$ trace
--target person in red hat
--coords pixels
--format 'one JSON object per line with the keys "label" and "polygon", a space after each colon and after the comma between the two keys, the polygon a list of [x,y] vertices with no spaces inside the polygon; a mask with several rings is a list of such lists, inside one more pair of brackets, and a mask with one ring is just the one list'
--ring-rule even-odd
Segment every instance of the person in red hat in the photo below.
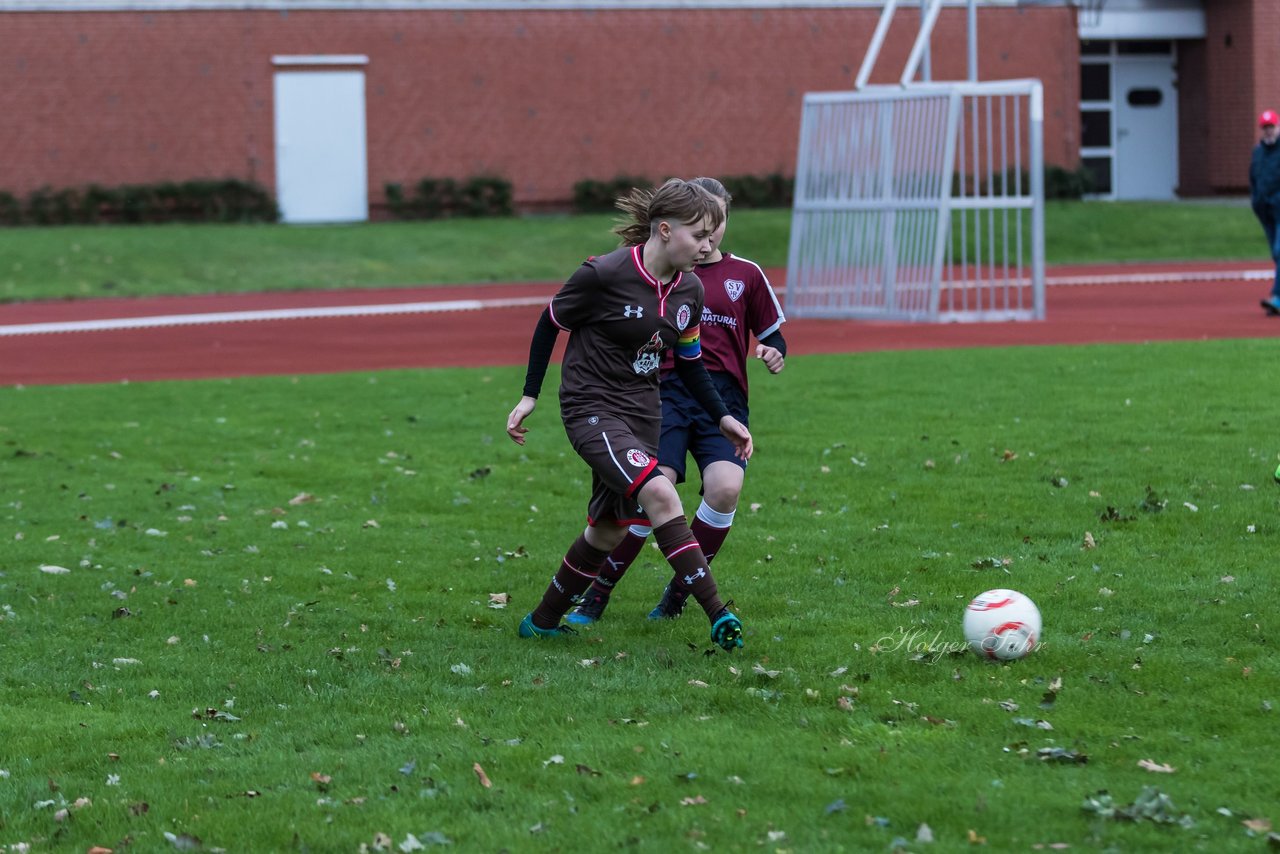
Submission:
{"label": "person in red hat", "polygon": [[1261,306],[1271,316],[1280,315],[1280,233],[1277,228],[1280,221],[1280,145],[1278,145],[1280,118],[1275,111],[1269,109],[1262,112],[1258,119],[1262,137],[1253,149],[1249,173],[1252,209],[1263,227],[1271,256],[1276,265],[1276,275],[1270,295],[1261,301]]}

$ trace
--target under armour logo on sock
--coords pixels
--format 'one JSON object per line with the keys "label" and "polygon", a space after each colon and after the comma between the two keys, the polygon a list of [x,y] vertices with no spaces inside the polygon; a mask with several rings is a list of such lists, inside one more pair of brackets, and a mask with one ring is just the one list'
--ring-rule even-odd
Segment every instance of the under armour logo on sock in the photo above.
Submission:
{"label": "under armour logo on sock", "polygon": [[684,575],[683,580],[686,586],[690,586],[697,580],[706,577],[707,575],[705,568],[700,568],[693,575],[685,576]]}

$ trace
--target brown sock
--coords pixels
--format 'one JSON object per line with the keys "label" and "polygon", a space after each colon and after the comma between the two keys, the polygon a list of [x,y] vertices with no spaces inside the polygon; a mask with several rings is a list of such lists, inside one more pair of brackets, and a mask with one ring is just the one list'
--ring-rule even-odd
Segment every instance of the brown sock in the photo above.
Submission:
{"label": "brown sock", "polygon": [[569,610],[574,599],[588,588],[596,576],[608,554],[586,543],[585,535],[580,535],[567,552],[559,569],[553,577],[539,604],[533,612],[532,620],[535,626],[546,629],[554,628],[559,625],[561,617]]}
{"label": "brown sock", "polygon": [[691,527],[691,531],[705,554],[708,563],[712,562],[729,534],[731,527],[716,527],[706,522],[700,517],[695,517]]}
{"label": "brown sock", "polygon": [[630,527],[623,541],[609,555],[601,567],[597,578],[592,586],[607,597],[622,578],[641,551],[648,536],[639,536]]}
{"label": "brown sock", "polygon": [[678,517],[652,529],[655,540],[674,572],[673,584],[695,597],[710,619],[725,609],[718,594],[718,590],[707,561],[697,541],[683,517]]}

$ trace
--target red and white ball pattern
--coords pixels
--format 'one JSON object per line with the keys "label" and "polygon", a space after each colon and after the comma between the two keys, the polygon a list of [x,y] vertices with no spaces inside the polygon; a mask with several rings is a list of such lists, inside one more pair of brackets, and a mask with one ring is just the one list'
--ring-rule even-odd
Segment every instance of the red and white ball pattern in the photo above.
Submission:
{"label": "red and white ball pattern", "polygon": [[963,629],[966,640],[979,656],[993,660],[1013,660],[1025,657],[1040,643],[1042,625],[1040,612],[1032,600],[1019,592],[1007,589],[994,589],[981,593],[967,605],[963,622]]}

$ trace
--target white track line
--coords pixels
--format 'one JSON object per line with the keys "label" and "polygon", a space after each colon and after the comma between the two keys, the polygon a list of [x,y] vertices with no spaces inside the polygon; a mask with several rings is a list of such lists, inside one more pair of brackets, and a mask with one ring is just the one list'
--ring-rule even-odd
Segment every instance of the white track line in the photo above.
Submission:
{"label": "white track line", "polygon": [[[454,300],[367,305],[315,307],[199,313],[0,325],[0,337],[78,332],[110,331],[272,320],[286,320],[453,312],[541,305],[549,301],[549,296],[511,298]],[[1271,281],[1276,273],[1270,270],[1245,270],[1241,271],[1206,271],[1103,274],[1046,277],[1047,286],[1067,286],[1188,282],[1205,281]],[[776,290],[786,293],[783,287]]]}
{"label": "white track line", "polygon": [[344,306],[314,307],[163,315],[71,321],[0,325],[0,337],[71,332],[105,331],[272,320],[286,320],[407,314],[437,313],[539,305],[549,302],[550,296],[481,300],[461,300]]}

